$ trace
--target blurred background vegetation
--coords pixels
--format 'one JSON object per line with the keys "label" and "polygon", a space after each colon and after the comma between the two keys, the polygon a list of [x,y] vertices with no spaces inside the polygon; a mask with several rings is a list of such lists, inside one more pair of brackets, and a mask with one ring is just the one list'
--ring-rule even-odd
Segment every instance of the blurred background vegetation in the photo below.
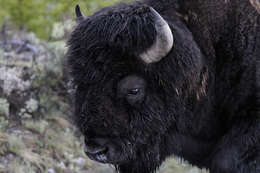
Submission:
{"label": "blurred background vegetation", "polygon": [[120,0],[58,0],[1,0],[0,9],[0,24],[6,21],[11,21],[14,27],[18,29],[25,29],[34,32],[39,38],[44,39],[50,39],[52,35],[51,34],[53,29],[57,23],[64,22],[69,19],[73,18],[74,5],[79,4],[86,15],[90,15],[95,11],[103,7],[111,5],[119,1]]}
{"label": "blurred background vegetation", "polygon": [[[0,0],[0,173],[110,173],[114,172],[113,166],[100,164],[93,162],[86,157],[83,152],[83,138],[71,122],[72,110],[72,104],[69,96],[70,90],[70,84],[66,80],[65,69],[63,65],[63,60],[66,50],[66,41],[75,24],[74,19],[74,8],[76,4],[80,5],[82,10],[86,15],[90,15],[94,12],[103,7],[111,5],[118,2],[119,0]],[[189,165],[180,159],[176,159],[172,158],[167,160],[162,166],[158,173],[206,173],[206,170],[200,170]],[[126,2],[130,0],[120,0]]]}

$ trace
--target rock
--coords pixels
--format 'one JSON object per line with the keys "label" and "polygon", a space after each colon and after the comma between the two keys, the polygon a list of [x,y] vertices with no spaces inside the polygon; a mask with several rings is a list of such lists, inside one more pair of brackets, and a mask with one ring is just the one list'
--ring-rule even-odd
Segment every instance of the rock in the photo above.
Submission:
{"label": "rock", "polygon": [[48,173],[56,173],[54,169],[50,168],[48,169]]}
{"label": "rock", "polygon": [[78,157],[76,162],[78,166],[84,166],[86,161],[85,160],[84,158],[80,157],[79,158]]}

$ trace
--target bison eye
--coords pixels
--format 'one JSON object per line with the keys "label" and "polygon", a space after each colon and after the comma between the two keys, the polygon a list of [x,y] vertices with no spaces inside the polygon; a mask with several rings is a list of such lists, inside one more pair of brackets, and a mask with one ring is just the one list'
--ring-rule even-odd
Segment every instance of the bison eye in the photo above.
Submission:
{"label": "bison eye", "polygon": [[140,89],[136,88],[131,90],[128,92],[128,95],[137,95],[139,93]]}
{"label": "bison eye", "polygon": [[119,81],[118,85],[117,86],[117,93],[118,97],[122,99],[122,98],[126,100],[129,104],[134,106],[135,105],[140,103],[144,100],[146,87],[146,83],[144,79],[138,76],[134,75],[129,75],[131,76],[128,76]]}

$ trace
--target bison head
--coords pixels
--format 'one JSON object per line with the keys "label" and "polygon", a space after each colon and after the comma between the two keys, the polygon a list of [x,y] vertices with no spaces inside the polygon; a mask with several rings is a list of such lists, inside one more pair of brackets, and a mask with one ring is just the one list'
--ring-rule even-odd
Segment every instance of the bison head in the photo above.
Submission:
{"label": "bison head", "polygon": [[76,124],[85,138],[85,151],[89,158],[104,163],[110,163],[116,165],[121,172],[149,172],[155,170],[170,152],[169,145],[174,143],[168,137],[175,133],[181,133],[179,129],[189,128],[188,121],[183,120],[190,118],[191,113],[196,106],[193,102],[201,99],[205,93],[205,83],[207,76],[207,70],[204,66],[204,59],[200,50],[186,26],[176,15],[168,16],[164,13],[160,14],[150,7],[140,3],[120,4],[105,8],[91,16],[85,17],[81,12],[78,6],[76,7],[77,25],[68,42],[69,48],[67,55],[67,61],[71,78],[75,87],[75,113],[74,117]]}

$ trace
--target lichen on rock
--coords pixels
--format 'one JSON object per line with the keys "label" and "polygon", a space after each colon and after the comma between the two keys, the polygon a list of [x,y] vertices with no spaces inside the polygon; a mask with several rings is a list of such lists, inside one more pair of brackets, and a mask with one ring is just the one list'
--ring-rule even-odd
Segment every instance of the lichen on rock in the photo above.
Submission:
{"label": "lichen on rock", "polygon": [[6,93],[7,97],[9,95],[14,91],[22,92],[29,88],[30,86],[30,82],[22,79],[23,75],[22,77],[23,72],[21,68],[13,67],[14,68],[0,67],[0,74],[1,87],[5,95]]}

